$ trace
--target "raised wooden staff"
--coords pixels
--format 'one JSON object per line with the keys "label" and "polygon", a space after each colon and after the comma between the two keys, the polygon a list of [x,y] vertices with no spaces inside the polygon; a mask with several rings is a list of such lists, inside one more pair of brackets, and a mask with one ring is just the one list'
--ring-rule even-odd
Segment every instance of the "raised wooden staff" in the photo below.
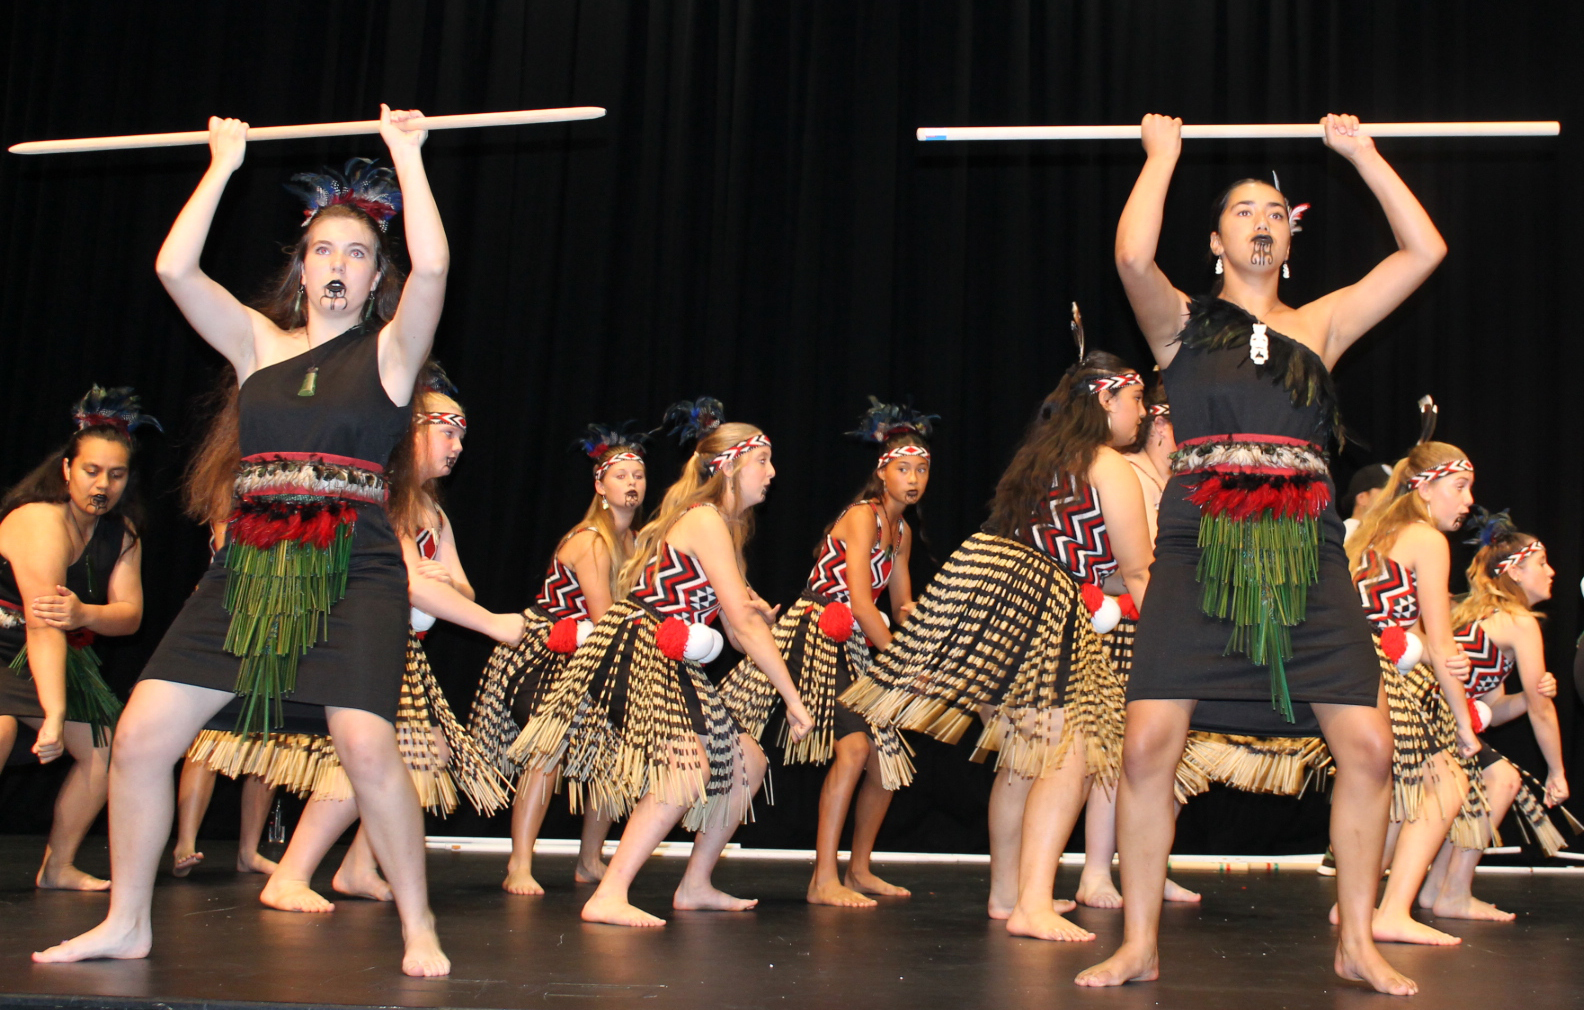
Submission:
{"label": "raised wooden staff", "polygon": [[[1135,124],[1114,126],[923,127],[916,130],[919,141],[1055,140],[1140,140],[1142,127]],[[1480,137],[1557,136],[1561,125],[1554,121],[1512,121],[1508,122],[1434,122],[1361,124],[1358,132],[1373,137]],[[1184,124],[1180,130],[1183,139],[1255,139],[1324,138],[1324,126],[1320,123],[1293,124]]]}
{"label": "raised wooden staff", "polygon": [[[420,117],[397,124],[404,130],[437,130],[518,125],[595,119],[605,116],[606,109],[598,107],[563,108]],[[116,150],[208,144],[209,131],[196,131],[26,142],[10,146],[9,151],[20,155]],[[298,139],[378,134],[381,121],[375,120],[268,127],[248,127],[247,141]]]}

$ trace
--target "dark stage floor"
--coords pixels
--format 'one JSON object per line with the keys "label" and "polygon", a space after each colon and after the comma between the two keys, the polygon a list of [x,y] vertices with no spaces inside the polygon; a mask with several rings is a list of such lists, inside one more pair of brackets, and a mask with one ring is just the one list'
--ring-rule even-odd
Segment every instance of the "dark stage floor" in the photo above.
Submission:
{"label": "dark stage floor", "polygon": [[[858,1007],[867,1010],[944,1007],[1295,1008],[1382,1006],[1386,999],[1340,983],[1328,970],[1333,933],[1323,920],[1333,884],[1313,874],[1182,874],[1180,880],[1205,892],[1204,908],[1169,907],[1165,916],[1164,981],[1101,992],[1070,986],[1074,973],[1114,946],[1120,933],[1121,912],[1080,909],[1074,917],[1100,937],[1095,943],[1070,945],[1014,938],[983,917],[986,866],[914,863],[891,867],[890,877],[915,889],[915,896],[870,910],[815,909],[800,899],[809,868],[801,863],[727,860],[716,878],[726,889],[763,899],[757,913],[679,913],[662,932],[583,925],[575,913],[588,888],[573,888],[568,858],[543,858],[540,876],[552,889],[544,898],[512,897],[497,888],[505,860],[494,855],[430,854],[432,895],[455,975],[445,980],[408,980],[397,972],[398,923],[390,906],[346,901],[332,916],[307,916],[266,910],[254,900],[263,878],[230,873],[231,843],[207,843],[208,862],[184,882],[162,876],[155,903],[156,949],[148,960],[35,967],[27,953],[98,922],[108,899],[102,895],[35,892],[29,883],[43,841],[5,836],[0,847],[0,1006],[209,1007],[254,1003],[492,1008],[554,1006],[581,1000],[649,1007]],[[1439,923],[1467,939],[1461,949],[1390,947],[1388,956],[1422,983],[1415,1006],[1540,1009],[1584,1004],[1584,972],[1579,955],[1584,880],[1571,877],[1481,875],[1480,893],[1521,914],[1516,924]],[[639,880],[637,902],[661,914],[684,863],[657,857]],[[83,861],[91,871],[107,867],[101,838]],[[1070,893],[1077,875],[1064,870],[1059,889]]]}

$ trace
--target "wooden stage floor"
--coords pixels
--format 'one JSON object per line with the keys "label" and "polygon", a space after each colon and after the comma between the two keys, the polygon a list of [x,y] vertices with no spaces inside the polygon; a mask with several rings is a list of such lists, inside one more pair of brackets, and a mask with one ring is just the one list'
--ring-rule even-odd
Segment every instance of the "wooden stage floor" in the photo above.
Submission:
{"label": "wooden stage floor", "polygon": [[[0,836],[0,1007],[248,1007],[261,1005],[498,1008],[603,1005],[659,1008],[1041,1008],[1340,1008],[1385,1006],[1389,1001],[1337,980],[1329,971],[1333,932],[1324,920],[1333,882],[1310,873],[1178,874],[1183,883],[1204,891],[1203,908],[1169,906],[1164,918],[1163,981],[1099,992],[1072,987],[1071,976],[1117,944],[1121,912],[1083,909],[1073,915],[1099,939],[1073,945],[1014,938],[983,916],[987,866],[954,864],[894,865],[887,875],[916,893],[868,911],[810,907],[802,899],[807,863],[724,860],[716,882],[733,892],[762,898],[756,913],[676,913],[663,931],[584,925],[575,915],[589,888],[573,887],[568,857],[543,857],[539,877],[550,889],[542,898],[513,897],[498,889],[505,859],[495,855],[430,853],[431,893],[454,974],[445,980],[415,981],[398,973],[398,922],[390,906],[349,900],[325,917],[276,912],[255,902],[264,878],[231,873],[232,843],[206,843],[208,861],[184,881],[162,875],[154,903],[156,950],[147,960],[32,966],[27,953],[96,923],[106,906],[106,896],[36,891],[30,885],[43,840]],[[1576,876],[1480,875],[1478,891],[1521,916],[1512,924],[1437,922],[1466,941],[1450,950],[1389,945],[1387,955],[1422,984],[1421,996],[1403,1006],[1541,1010],[1584,1005],[1584,874]],[[663,915],[683,861],[655,858],[634,889],[638,904]],[[91,839],[83,865],[101,873],[107,866],[103,839]],[[1070,894],[1077,874],[1064,868],[1058,890]]]}

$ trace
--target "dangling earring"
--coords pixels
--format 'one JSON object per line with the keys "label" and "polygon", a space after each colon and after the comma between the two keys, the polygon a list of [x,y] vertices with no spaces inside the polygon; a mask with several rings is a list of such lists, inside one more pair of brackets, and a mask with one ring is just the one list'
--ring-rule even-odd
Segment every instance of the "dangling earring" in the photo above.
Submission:
{"label": "dangling earring", "polygon": [[1290,279],[1290,272],[1288,263],[1284,261],[1281,272],[1281,276],[1285,279]]}
{"label": "dangling earring", "polygon": [[603,496],[601,498],[601,511],[608,510],[610,506],[607,498]]}
{"label": "dangling earring", "polygon": [[367,323],[373,319],[375,313],[376,301],[376,292],[371,290],[365,303],[365,307],[362,314],[362,322]]}
{"label": "dangling earring", "polygon": [[1218,256],[1215,261],[1214,272],[1218,276],[1224,273],[1222,258]]}
{"label": "dangling earring", "polygon": [[301,318],[303,310],[303,305],[305,297],[305,286],[299,283],[299,288],[294,299],[292,307],[292,318],[294,323]]}

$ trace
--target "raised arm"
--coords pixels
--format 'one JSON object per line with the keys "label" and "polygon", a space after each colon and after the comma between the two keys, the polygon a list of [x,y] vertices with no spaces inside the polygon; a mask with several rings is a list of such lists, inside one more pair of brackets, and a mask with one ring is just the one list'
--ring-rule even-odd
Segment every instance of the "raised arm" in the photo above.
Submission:
{"label": "raised arm", "polygon": [[1146,161],[1119,219],[1115,248],[1116,266],[1139,326],[1161,368],[1169,365],[1177,348],[1173,341],[1186,322],[1188,297],[1173,286],[1155,262],[1167,191],[1181,150],[1181,119],[1147,114],[1141,124]]}
{"label": "raised arm", "polygon": [[231,363],[240,382],[245,381],[257,365],[256,337],[259,326],[274,328],[261,314],[243,305],[236,297],[202,271],[200,258],[219,202],[229,178],[244,160],[248,125],[240,120],[209,118],[211,164],[174,223],[156,258],[155,270],[161,282],[195,331]]}
{"label": "raised arm", "polygon": [[402,220],[411,267],[395,314],[381,333],[379,352],[381,381],[392,401],[403,406],[408,402],[414,382],[430,351],[443,307],[449,263],[449,247],[421,157],[421,148],[428,131],[402,129],[400,124],[423,114],[417,111],[394,112],[381,104],[381,136],[389,150],[402,192]]}
{"label": "raised arm", "polygon": [[1469,668],[1469,660],[1455,640],[1451,623],[1451,599],[1449,590],[1450,552],[1445,535],[1421,523],[1415,523],[1404,528],[1393,548],[1393,556],[1406,555],[1413,570],[1428,660],[1455,719],[1460,747],[1465,756],[1475,754],[1481,747],[1473,728],[1464,680]]}
{"label": "raised arm", "polygon": [[[1439,265],[1446,255],[1447,245],[1418,199],[1378,152],[1372,138],[1360,134],[1357,117],[1330,115],[1324,118],[1326,144],[1352,163],[1383,208],[1399,248],[1357,282],[1326,295],[1315,303],[1329,314],[1324,360],[1330,368],[1352,344],[1403,303]],[[1310,305],[1301,310],[1309,315]]]}
{"label": "raised arm", "polygon": [[1147,512],[1142,490],[1130,464],[1117,451],[1102,447],[1090,469],[1089,480],[1099,496],[1103,519],[1119,571],[1136,606],[1143,607],[1149,580],[1149,570],[1154,560],[1153,547],[1149,534]]}
{"label": "raised arm", "polygon": [[1509,646],[1515,657],[1527,704],[1529,719],[1537,742],[1549,768],[1545,789],[1545,803],[1553,807],[1569,797],[1558,717],[1553,701],[1543,693],[1541,686],[1546,673],[1542,634],[1537,619],[1528,615],[1510,618]]}

